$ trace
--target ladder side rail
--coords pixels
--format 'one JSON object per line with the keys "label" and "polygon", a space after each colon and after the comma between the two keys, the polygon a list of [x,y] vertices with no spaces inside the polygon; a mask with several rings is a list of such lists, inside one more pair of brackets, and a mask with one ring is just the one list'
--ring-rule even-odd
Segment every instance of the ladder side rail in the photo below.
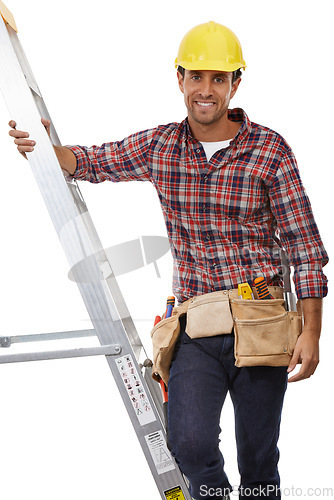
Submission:
{"label": "ladder side rail", "polygon": [[152,367],[150,366],[144,366],[143,368],[144,374],[144,378],[149,389],[150,393],[152,397],[155,402],[158,401],[159,403],[160,404],[156,404],[156,408],[159,415],[160,419],[163,423],[163,424],[165,428],[165,419],[164,412],[162,404],[162,400],[161,389],[160,385],[152,378]]}
{"label": "ladder side rail", "polygon": [[[50,141],[40,121],[40,116],[31,92],[26,82],[12,47],[8,42],[8,32],[13,28],[7,27],[0,21],[0,39],[1,61],[6,70],[1,72],[1,86],[8,107],[21,129],[30,130],[40,147],[28,156],[31,167],[66,255],[71,266],[93,254],[92,243],[88,237],[85,225],[68,188]],[[80,275],[76,281],[101,344],[120,343],[123,354],[131,356],[133,352],[122,323],[106,282],[101,279],[101,269],[96,259],[85,259],[84,276]],[[151,408],[154,420],[144,424],[139,424],[132,402],[127,392],[117,364],[124,358],[106,357],[124,403],[162,498],[165,499],[164,492],[172,486],[180,484],[186,499],[191,500],[182,476],[173,459],[171,469],[160,474],[146,439],[158,432],[165,439],[164,430],[150,393],[134,356],[132,360],[141,384],[144,389]]]}
{"label": "ladder side rail", "polygon": [[[73,199],[81,215],[89,236],[96,259],[99,261],[100,266],[109,268],[109,274],[106,279],[119,314],[121,318],[126,318],[126,330],[131,343],[133,347],[138,360],[143,349],[145,357],[148,357],[142,344],[117,282],[113,275],[109,261],[83,198],[77,183],[73,178],[63,171],[70,188]],[[46,118],[51,122],[51,142],[56,146],[61,146],[61,142],[52,121],[52,119],[43,99],[42,95],[24,51],[16,32],[12,29],[8,29],[9,36],[15,53],[26,79],[27,83],[30,88],[38,110],[41,117]]]}
{"label": "ladder side rail", "polygon": [[[80,213],[90,238],[94,251],[96,257],[99,261],[100,267],[109,269],[108,275],[104,277],[117,308],[137,360],[139,362],[141,354],[148,357],[146,352],[125,302],[116,279],[113,273],[108,259],[88,210],[87,206],[82,195],[77,182],[73,178],[63,171],[74,202]],[[13,47],[21,66],[23,72],[30,88],[38,110],[41,117],[47,118],[50,122],[51,136],[52,144],[61,146],[61,142],[54,126],[49,112],[43,98],[21,44],[14,30],[8,30]],[[153,397],[157,408],[160,415],[163,415],[161,397],[158,391],[153,391]]]}

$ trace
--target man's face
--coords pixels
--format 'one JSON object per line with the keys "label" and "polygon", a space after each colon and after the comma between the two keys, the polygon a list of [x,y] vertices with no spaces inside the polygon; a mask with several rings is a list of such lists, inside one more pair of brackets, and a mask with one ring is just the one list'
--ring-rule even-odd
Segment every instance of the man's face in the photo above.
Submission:
{"label": "man's face", "polygon": [[208,125],[216,123],[224,117],[229,105],[230,100],[235,94],[241,79],[238,79],[232,86],[232,73],[228,72],[212,71],[199,71],[185,70],[184,78],[177,72],[180,89],[184,95],[184,99],[188,112],[188,117],[198,123],[204,125]]}

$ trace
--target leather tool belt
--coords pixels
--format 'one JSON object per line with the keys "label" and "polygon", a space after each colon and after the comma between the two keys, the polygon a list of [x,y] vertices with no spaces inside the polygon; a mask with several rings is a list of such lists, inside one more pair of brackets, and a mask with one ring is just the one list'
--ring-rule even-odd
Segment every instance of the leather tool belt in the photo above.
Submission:
{"label": "leather tool belt", "polygon": [[174,308],[171,317],[163,319],[152,329],[151,334],[153,345],[153,376],[157,381],[160,377],[167,384],[175,346],[180,333],[180,318],[186,315],[186,332],[190,338],[194,338],[230,334],[234,328],[235,340],[235,365],[239,367],[262,366],[288,366],[298,337],[302,330],[302,316],[300,311],[286,311],[282,288],[269,286],[269,291],[274,298],[267,300],[259,300],[256,291],[253,290],[254,300],[239,299],[237,289],[214,292],[194,297]]}

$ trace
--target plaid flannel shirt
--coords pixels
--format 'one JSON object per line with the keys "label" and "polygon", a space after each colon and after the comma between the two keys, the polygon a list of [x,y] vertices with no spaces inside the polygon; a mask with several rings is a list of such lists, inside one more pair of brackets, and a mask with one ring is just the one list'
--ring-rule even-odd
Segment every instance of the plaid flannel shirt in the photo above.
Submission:
{"label": "plaid flannel shirt", "polygon": [[298,298],[321,297],[327,295],[327,280],[322,270],[328,259],[315,222],[309,200],[302,184],[294,156],[289,146],[279,134],[267,128],[251,122],[244,111],[238,108],[229,111],[229,119],[243,124],[229,146],[216,152],[208,162],[202,144],[192,137],[187,119],[180,123],[172,123],[136,133],[120,141],[90,147],[68,146],[76,154],[77,166],[74,178],[96,183],[108,180],[113,182],[138,180],[152,182],[157,191],[162,207],[174,262],[173,291],[180,303],[193,296],[224,289],[236,288],[238,284],[245,282],[251,283],[256,276],[264,275],[268,284],[283,286],[279,249],[283,245],[294,270],[295,289]]}

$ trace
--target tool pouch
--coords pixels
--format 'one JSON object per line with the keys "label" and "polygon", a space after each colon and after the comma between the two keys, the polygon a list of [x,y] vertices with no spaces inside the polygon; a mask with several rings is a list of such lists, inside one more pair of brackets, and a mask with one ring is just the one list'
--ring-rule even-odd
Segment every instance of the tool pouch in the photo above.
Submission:
{"label": "tool pouch", "polygon": [[250,366],[288,366],[296,343],[299,335],[302,329],[302,316],[296,311],[286,311],[283,298],[279,298],[267,300],[247,300],[231,298],[231,305],[234,323],[235,337],[235,365],[239,367]]}
{"label": "tool pouch", "polygon": [[213,292],[192,298],[190,301],[187,312],[186,332],[190,338],[195,338],[213,336],[231,333],[233,326],[233,320],[230,309],[228,291],[220,291],[216,292]]}
{"label": "tool pouch", "polygon": [[218,291],[194,297],[186,301],[179,306],[174,308],[171,317],[163,319],[155,326],[151,332],[151,336],[153,345],[153,362],[154,364],[152,370],[153,376],[157,381],[161,377],[166,385],[168,381],[170,366],[173,356],[174,348],[180,332],[180,318],[186,314],[187,315],[186,330],[188,337],[195,338],[220,335],[221,334],[231,333],[233,326],[233,321],[229,303],[229,295],[228,291]]}
{"label": "tool pouch", "polygon": [[175,345],[180,333],[180,318],[186,314],[189,300],[176,307],[174,307],[172,316],[161,320],[151,331],[151,335],[153,347],[153,360],[152,375],[155,380],[159,381],[159,375],[166,385],[167,385],[169,377],[170,367],[173,356]]}
{"label": "tool pouch", "polygon": [[167,386],[175,345],[180,333],[180,317],[187,315],[186,331],[190,338],[213,336],[231,333],[234,325],[235,339],[235,365],[239,367],[248,366],[288,366],[297,340],[302,328],[302,317],[300,312],[287,312],[284,305],[283,292],[280,287],[269,287],[270,292],[274,299],[266,300],[259,300],[255,292],[255,300],[239,299],[236,290],[214,292],[195,297],[174,308],[171,317],[163,319],[152,329],[151,334],[153,346],[153,378],[158,381],[160,376]]}

